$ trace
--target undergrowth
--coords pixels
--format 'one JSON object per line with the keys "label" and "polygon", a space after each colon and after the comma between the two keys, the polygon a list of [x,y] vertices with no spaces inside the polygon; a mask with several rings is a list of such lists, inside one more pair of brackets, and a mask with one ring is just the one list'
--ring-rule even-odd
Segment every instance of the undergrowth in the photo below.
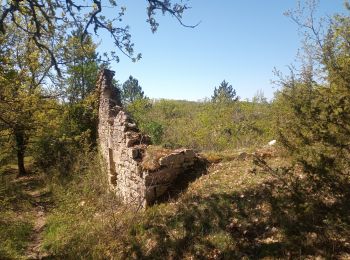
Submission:
{"label": "undergrowth", "polygon": [[98,156],[95,152],[90,152],[79,155],[69,174],[69,178],[66,176],[62,178],[59,174],[52,173],[55,177],[50,181],[54,199],[57,205],[48,217],[47,223],[44,235],[43,249],[54,257],[69,259],[105,259],[110,253],[111,248],[118,248],[118,241],[116,238],[120,229],[124,229],[123,220],[128,217],[127,209],[120,204],[119,201],[109,189],[107,182],[107,176],[103,175]]}
{"label": "undergrowth", "polygon": [[[69,175],[62,176],[54,172],[49,173],[53,199],[55,206],[48,214],[42,247],[51,258],[62,259],[253,259],[293,259],[297,258],[308,259],[316,257],[330,259],[348,259],[350,255],[350,226],[348,197],[339,198],[325,197],[322,192],[306,190],[310,187],[305,181],[301,169],[292,169],[288,158],[273,156],[254,165],[251,157],[237,157],[230,153],[223,156],[219,162],[211,165],[206,173],[190,183],[178,197],[155,205],[142,212],[136,212],[128,205],[122,205],[112,192],[108,191],[107,181],[95,152],[88,152],[77,157]],[[10,242],[1,242],[1,254],[10,258],[20,258],[26,243],[24,238],[30,234],[30,221],[23,226],[19,221],[12,227],[9,215],[0,231],[12,237]]]}
{"label": "undergrowth", "polygon": [[201,177],[190,185],[187,191],[183,193],[178,200],[154,206],[145,212],[139,222],[135,223],[132,227],[125,243],[123,258],[142,259],[257,259],[263,258],[270,259],[310,259],[316,257],[323,259],[348,259],[350,255],[350,221],[349,217],[350,209],[346,198],[331,200],[323,197],[321,192],[310,193],[307,189],[309,185],[300,178],[300,169],[292,170],[287,158],[275,158],[270,158],[268,163],[270,170],[260,166],[256,168],[252,164],[250,159],[229,161],[217,164],[210,168],[208,174]]}
{"label": "undergrowth", "polygon": [[21,259],[23,255],[25,249],[28,244],[30,239],[30,235],[33,227],[31,221],[25,220],[27,219],[22,219],[18,218],[17,214],[10,211],[0,212],[0,238],[1,236],[0,245],[0,253],[1,259]]}
{"label": "undergrowth", "polygon": [[14,177],[17,173],[16,169],[12,167],[1,168],[0,173],[0,239],[0,259],[21,259],[30,240],[31,233],[33,228],[33,220],[34,216],[30,209],[31,209],[31,203],[30,199],[26,194],[24,189],[25,183],[18,182]]}

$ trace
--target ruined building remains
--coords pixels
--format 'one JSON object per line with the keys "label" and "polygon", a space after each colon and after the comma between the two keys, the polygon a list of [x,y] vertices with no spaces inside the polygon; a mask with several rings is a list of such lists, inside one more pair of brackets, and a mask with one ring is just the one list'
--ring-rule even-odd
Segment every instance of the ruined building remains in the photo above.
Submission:
{"label": "ruined building remains", "polygon": [[151,155],[149,154],[151,149],[149,137],[142,134],[137,128],[134,122],[125,111],[122,106],[119,90],[113,86],[112,81],[115,72],[105,69],[100,72],[97,84],[99,95],[99,122],[98,126],[99,144],[101,152],[107,171],[109,183],[111,188],[125,203],[137,205],[144,207],[151,204],[159,197],[164,194],[178,176],[185,173],[189,169],[194,166],[198,158],[193,150],[185,149],[164,152],[154,155],[152,167],[147,166],[145,159],[150,160]]}

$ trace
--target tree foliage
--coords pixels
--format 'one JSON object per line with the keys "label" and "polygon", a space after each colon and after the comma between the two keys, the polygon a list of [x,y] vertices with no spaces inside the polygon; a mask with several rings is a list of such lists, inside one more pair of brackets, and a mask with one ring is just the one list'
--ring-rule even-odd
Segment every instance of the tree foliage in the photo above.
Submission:
{"label": "tree foliage", "polygon": [[96,82],[98,74],[99,66],[98,55],[96,51],[97,45],[93,41],[91,36],[87,35],[81,43],[81,38],[83,33],[81,27],[76,31],[72,32],[72,34],[68,37],[64,55],[66,56],[67,63],[66,65],[67,69],[65,74],[67,74],[67,87],[66,96],[70,103],[76,103],[86,98],[89,94],[93,92],[96,86]]}
{"label": "tree foliage", "polygon": [[[280,141],[299,163],[303,165],[312,184],[318,188],[323,187],[328,187],[334,192],[344,192],[349,183],[350,151],[349,141],[350,131],[350,61],[348,57],[350,48],[350,18],[341,14],[333,17],[325,30],[325,35],[321,34],[319,29],[315,29],[313,21],[309,19],[308,23],[303,24],[296,19],[306,32],[310,32],[312,37],[309,36],[305,51],[308,56],[308,63],[305,63],[300,73],[292,72],[291,76],[280,81],[283,86],[276,98],[278,130]],[[316,81],[317,77],[323,80]]]}
{"label": "tree foliage", "polygon": [[12,34],[7,37],[1,36],[0,41],[1,52],[0,93],[0,136],[7,137],[0,140],[8,144],[7,148],[12,148],[16,152],[19,172],[19,176],[27,173],[24,166],[24,158],[27,147],[31,139],[35,134],[37,129],[41,126],[42,113],[45,109],[47,103],[45,99],[45,92],[42,85],[48,73],[44,64],[48,61],[46,56],[41,55],[34,41],[21,32],[12,27],[10,29]]}
{"label": "tree foliage", "polygon": [[228,85],[230,84],[224,80],[223,80],[221,84],[217,87],[215,87],[213,96],[212,97],[212,102],[216,103],[229,102],[234,102],[239,100],[239,98],[236,94],[236,90],[234,89],[233,89],[232,85]]}
{"label": "tree foliage", "polygon": [[[1,1],[0,20],[0,33],[5,36],[9,34],[8,27],[15,26],[33,40],[36,45],[41,51],[46,53],[50,56],[51,64],[59,73],[62,60],[62,56],[54,51],[55,42],[59,39],[58,34],[82,28],[82,42],[88,34],[94,33],[96,35],[102,30],[108,32],[116,47],[123,53],[134,60],[141,58],[140,54],[134,54],[134,45],[131,41],[131,36],[129,32],[129,26],[122,24],[122,19],[126,10],[125,6],[118,6],[117,1],[113,0],[109,0],[107,5],[101,0],[78,1],[74,0],[57,0],[53,1],[37,0],[11,0],[11,1]],[[158,11],[169,14],[177,19],[182,25],[186,26],[182,21],[182,14],[190,7],[181,1],[157,0],[147,0],[147,21],[150,25],[152,32],[156,31],[159,25],[155,17]],[[105,58],[118,60],[117,54],[112,50]],[[113,13],[109,10],[112,9],[115,15],[114,17],[108,18],[107,12]],[[25,20],[25,24],[20,23]],[[49,38],[51,42],[46,42]]]}
{"label": "tree foliage", "polygon": [[205,102],[196,102],[169,100],[160,100],[151,102],[146,99],[140,99],[129,105],[128,110],[136,121],[141,130],[150,135],[155,143],[171,148],[188,147],[200,150],[213,150],[220,151],[228,149],[235,149],[245,147],[251,147],[267,143],[273,137],[272,133],[273,123],[270,104],[266,103],[238,102],[219,103]]}
{"label": "tree foliage", "polygon": [[[96,139],[96,114],[94,110],[94,98],[90,97],[94,88],[98,69],[95,58],[95,46],[90,38],[86,37],[83,45],[77,44],[80,40],[76,34],[68,38],[63,54],[67,56],[67,70],[65,74],[67,81],[61,80],[61,84],[65,84],[64,88],[69,90],[58,96],[49,86],[57,78],[50,71],[50,57],[39,49],[34,40],[15,26],[8,28],[11,34],[7,36],[1,35],[0,40],[0,62],[0,137],[0,142],[4,152],[11,156],[13,150],[17,155],[18,167],[20,176],[26,174],[26,170],[24,166],[24,158],[28,153],[35,158],[38,165],[44,162],[45,166],[60,159],[60,154],[69,155],[68,149],[75,143],[79,143],[82,136],[87,140]],[[70,100],[69,104],[65,104],[66,100]]]}
{"label": "tree foliage", "polygon": [[255,103],[268,103],[268,101],[264,94],[265,93],[261,90],[258,90],[252,99],[252,102]]}
{"label": "tree foliage", "polygon": [[122,86],[121,93],[122,100],[124,104],[129,104],[139,99],[141,99],[146,98],[142,89],[142,88],[139,84],[138,80],[135,78],[131,76],[129,76],[128,80],[125,81]]}
{"label": "tree foliage", "polygon": [[[95,145],[97,137],[96,127],[97,123],[97,98],[94,92],[98,69],[104,59],[102,66],[106,66],[111,58],[118,60],[118,55],[113,51],[105,55],[103,60],[96,51],[97,46],[92,39],[92,34],[98,35],[102,30],[107,31],[113,40],[117,49],[135,61],[140,58],[140,54],[134,54],[134,48],[128,26],[123,24],[122,19],[126,9],[115,1],[111,0],[106,4],[99,0],[84,1],[60,0],[51,1],[15,0],[13,1],[1,1],[0,21],[0,131],[1,159],[12,154],[11,150],[16,151],[20,173],[25,175],[24,158],[28,151],[36,160],[38,164],[46,167],[67,159],[73,160],[74,154],[82,143]],[[181,2],[171,1],[159,1],[147,0],[147,7],[148,22],[154,33],[159,25],[155,18],[158,11],[169,14],[177,19],[183,26],[182,15],[189,7]],[[145,95],[135,79],[131,79],[131,85],[125,87],[125,92],[129,103]],[[149,127],[159,138],[162,134],[162,128],[155,123]],[[107,15],[112,9],[116,12],[114,17]]]}

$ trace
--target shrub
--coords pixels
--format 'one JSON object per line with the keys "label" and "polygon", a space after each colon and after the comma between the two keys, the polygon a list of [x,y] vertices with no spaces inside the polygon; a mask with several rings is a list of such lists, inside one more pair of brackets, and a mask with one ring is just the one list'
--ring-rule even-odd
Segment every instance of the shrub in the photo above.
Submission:
{"label": "shrub", "polygon": [[272,118],[271,107],[270,103],[246,102],[224,102],[220,103],[204,102],[196,102],[169,100],[164,100],[156,101],[151,104],[141,100],[139,100],[128,105],[128,110],[139,125],[140,130],[151,136],[154,143],[170,148],[188,147],[200,150],[214,150],[219,151],[244,147],[257,146],[266,143],[273,138],[272,126],[273,122]]}
{"label": "shrub", "polygon": [[146,123],[143,125],[142,126],[143,131],[147,133],[151,136],[151,139],[154,144],[160,144],[162,140],[163,134],[163,127],[160,123],[153,121]]}
{"label": "shrub", "polygon": [[332,21],[325,36],[319,39],[322,47],[315,48],[316,54],[310,58],[322,68],[324,80],[318,83],[313,79],[318,76],[311,66],[304,65],[303,72],[299,75],[294,74],[289,78],[282,81],[283,87],[277,95],[275,103],[277,115],[277,131],[279,135],[279,140],[295,159],[299,163],[303,165],[311,184],[315,190],[325,189],[326,193],[330,191],[341,194],[348,193],[350,160],[349,138],[350,134],[349,122],[350,118],[350,62],[348,55],[350,37],[348,33],[350,26],[350,21],[349,17],[335,16]]}

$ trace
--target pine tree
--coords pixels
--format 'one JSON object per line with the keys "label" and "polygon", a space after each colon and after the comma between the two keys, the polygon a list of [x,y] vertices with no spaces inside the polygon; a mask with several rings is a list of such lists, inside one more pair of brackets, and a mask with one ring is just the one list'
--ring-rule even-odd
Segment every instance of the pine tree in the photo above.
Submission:
{"label": "pine tree", "polygon": [[212,102],[216,103],[231,102],[235,102],[239,100],[239,98],[240,97],[236,96],[236,91],[237,90],[233,89],[232,85],[228,85],[230,84],[224,80],[223,80],[221,84],[217,87],[215,87],[213,96],[212,97]]}
{"label": "pine tree", "polygon": [[145,98],[144,92],[139,84],[138,80],[131,76],[129,76],[128,80],[123,83],[122,88],[122,100],[124,104],[129,104],[135,101],[136,100]]}

